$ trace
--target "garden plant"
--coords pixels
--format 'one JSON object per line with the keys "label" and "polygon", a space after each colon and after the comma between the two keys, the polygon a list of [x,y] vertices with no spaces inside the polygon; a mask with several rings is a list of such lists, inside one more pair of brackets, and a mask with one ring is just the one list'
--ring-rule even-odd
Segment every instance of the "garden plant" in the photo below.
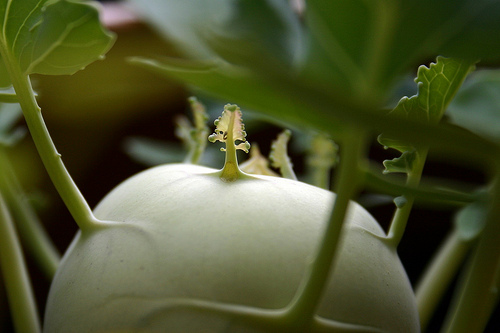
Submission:
{"label": "garden plant", "polygon": [[[185,161],[154,166],[119,183],[92,209],[63,163],[44,123],[32,75],[71,75],[106,55],[117,37],[101,25],[96,3],[68,0],[0,0],[0,74],[0,266],[15,332],[346,332],[425,332],[447,293],[452,293],[439,329],[443,332],[481,332],[494,329],[500,279],[500,73],[500,2],[484,0],[468,1],[359,0],[261,1],[230,0],[210,1],[131,0],[127,3],[141,19],[176,46],[180,56],[127,57],[128,64],[185,84],[198,98],[189,98],[193,121],[179,120],[177,133],[187,146]],[[25,199],[9,154],[26,132],[17,120],[22,116],[48,174],[79,230],[61,259],[32,206]],[[452,210],[453,227],[417,283],[412,284],[397,253],[415,207],[430,207]],[[272,144],[269,160],[260,154],[256,144],[249,145],[243,120],[247,113],[285,129]],[[425,168],[427,159],[476,170],[485,176],[481,182],[468,183],[459,177],[428,177]],[[42,316],[37,308],[24,256],[26,252],[52,282]],[[309,147],[309,178],[296,173],[287,146],[295,136]],[[357,200],[368,193],[372,199],[391,203],[392,216],[384,229]],[[211,144],[221,148],[225,161],[217,168],[200,165]],[[383,147],[397,155],[382,162],[369,157],[373,146]],[[204,99],[218,105],[220,115],[209,129]]]}

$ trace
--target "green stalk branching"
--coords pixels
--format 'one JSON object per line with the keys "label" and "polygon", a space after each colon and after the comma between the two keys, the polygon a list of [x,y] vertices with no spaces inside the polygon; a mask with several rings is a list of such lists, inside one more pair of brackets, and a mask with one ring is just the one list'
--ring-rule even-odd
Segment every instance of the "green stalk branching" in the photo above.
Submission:
{"label": "green stalk branching", "polygon": [[24,332],[35,333],[41,331],[41,326],[34,296],[19,240],[9,211],[1,192],[0,195],[0,266],[3,276],[14,325],[16,332]]}
{"label": "green stalk branching", "polygon": [[16,218],[18,230],[28,250],[38,264],[45,275],[50,281],[53,277],[60,262],[60,255],[46,232],[43,228],[42,224],[31,205],[26,200],[24,191],[22,190],[12,166],[6,155],[5,149],[0,148],[0,188],[3,192],[6,201],[11,208],[14,216]]}
{"label": "green stalk branching", "polygon": [[443,327],[443,332],[456,333],[478,333],[483,332],[499,299],[498,284],[499,280],[500,256],[500,160],[495,164],[496,178],[493,183],[488,213],[486,217],[485,226],[473,251],[472,256],[466,266],[458,285],[454,300]]}
{"label": "green stalk branching", "polygon": [[[387,240],[392,246],[397,247],[403,236],[415,199],[414,195],[405,195],[406,202],[401,206],[397,208],[389,228]],[[417,159],[411,171],[408,172],[407,183],[407,187],[416,187],[420,182],[428,151],[428,149],[417,149]]]}
{"label": "green stalk branching", "polygon": [[95,218],[88,204],[71,177],[62,161],[61,156],[57,151],[47,129],[33,91],[29,76],[23,73],[16,61],[8,61],[14,58],[2,43],[0,49],[0,53],[5,64],[24,115],[27,125],[39,154],[50,177],[59,194],[81,230],[96,228],[104,224]]}

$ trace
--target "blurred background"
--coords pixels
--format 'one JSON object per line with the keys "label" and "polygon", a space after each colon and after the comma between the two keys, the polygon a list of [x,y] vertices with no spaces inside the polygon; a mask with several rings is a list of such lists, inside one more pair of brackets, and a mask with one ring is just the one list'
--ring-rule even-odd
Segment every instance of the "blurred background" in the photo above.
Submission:
{"label": "blurred background", "polygon": [[[147,164],[131,157],[127,151],[146,148],[134,144],[138,138],[147,138],[156,143],[164,143],[165,150],[171,149],[172,155],[166,154],[165,160],[182,161],[177,152],[182,151],[181,143],[175,136],[175,116],[189,113],[187,99],[193,92],[173,81],[166,80],[126,62],[127,57],[136,56],[176,55],[177,51],[171,43],[158,35],[119,2],[107,1],[103,3],[102,19],[106,26],[117,34],[117,42],[103,61],[96,62],[72,76],[37,76],[32,78],[45,121],[55,144],[73,178],[93,208],[103,196],[124,179],[146,168]],[[31,139],[28,134],[11,153],[24,188],[31,197],[47,230],[62,254],[78,229],[52,185],[39,159]],[[417,281],[425,265],[450,229],[452,211],[417,206],[410,219],[406,234],[399,248],[399,253],[413,284]],[[268,154],[271,142],[282,129],[260,120],[254,114],[243,111],[250,143],[257,141],[264,155]],[[477,170],[433,163],[431,154],[425,171],[427,175],[449,177],[459,175],[464,181],[481,184],[485,176]],[[50,283],[27,257],[41,316]],[[294,133],[289,150],[299,177],[305,171],[304,148],[300,133]],[[394,208],[391,200],[367,208],[385,228],[391,218]],[[12,332],[8,307],[5,301],[3,285],[0,284],[0,332]],[[237,101],[213,101],[197,95],[208,106],[211,117],[210,125],[221,111],[224,104]],[[369,157],[380,162],[394,156],[377,144],[374,137],[374,142]],[[439,313],[428,331],[436,331],[443,313]],[[498,314],[488,330],[493,333],[498,326]],[[216,167],[218,162],[209,160],[209,164]],[[410,81],[415,75],[417,64],[414,72],[409,74]]]}

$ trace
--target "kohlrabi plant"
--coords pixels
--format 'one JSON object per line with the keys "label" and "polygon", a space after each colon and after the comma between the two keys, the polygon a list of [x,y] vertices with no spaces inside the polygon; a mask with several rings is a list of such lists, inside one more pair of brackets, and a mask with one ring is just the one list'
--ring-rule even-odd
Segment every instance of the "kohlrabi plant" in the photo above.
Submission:
{"label": "kohlrabi plant", "polygon": [[[492,1],[332,0],[289,1],[271,0],[255,1],[233,0],[209,1],[131,0],[129,6],[178,48],[181,58],[129,58],[129,63],[186,84],[196,94],[212,98],[222,111],[210,136],[204,104],[190,97],[194,121],[179,120],[177,133],[187,148],[185,161],[154,166],[121,182],[92,210],[63,164],[46,127],[30,79],[34,75],[70,75],[106,55],[116,37],[100,25],[97,6],[69,0],[0,1],[0,100],[3,104],[0,110],[0,265],[15,331],[22,332],[341,332],[425,332],[439,305],[445,303],[447,313],[439,324],[442,332],[481,332],[495,328],[493,319],[500,285],[500,125],[500,73],[495,69],[500,59],[500,3]],[[80,230],[60,260],[34,209],[28,204],[9,154],[24,133],[16,122],[20,110],[50,178]],[[413,285],[397,252],[414,206],[442,207],[454,211],[453,228],[418,283]],[[269,161],[248,141],[241,109],[286,128],[271,145]],[[52,283],[41,323],[19,239]],[[458,177],[428,178],[424,169],[428,158],[454,165],[466,165],[484,173],[485,181],[472,186]],[[367,193],[376,199],[394,201],[394,215],[384,229],[356,199]],[[287,147],[293,132],[309,143],[308,176],[294,170]],[[218,169],[200,165],[208,141],[220,146],[226,160]],[[370,148],[376,145],[397,152],[396,156],[381,163],[370,158]],[[407,74],[429,59],[432,63],[418,67],[413,94],[404,98]],[[252,154],[246,162],[238,164],[238,151]],[[444,295],[453,288],[451,301],[443,302]]]}

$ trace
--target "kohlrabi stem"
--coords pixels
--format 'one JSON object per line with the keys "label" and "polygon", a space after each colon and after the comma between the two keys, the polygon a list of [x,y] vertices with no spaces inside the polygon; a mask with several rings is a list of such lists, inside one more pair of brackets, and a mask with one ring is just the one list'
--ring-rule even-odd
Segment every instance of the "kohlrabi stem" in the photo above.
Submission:
{"label": "kohlrabi stem", "polygon": [[452,333],[479,333],[483,332],[495,307],[499,300],[500,247],[500,164],[497,160],[496,177],[493,184],[492,194],[485,226],[473,251],[473,254],[458,285],[456,295],[443,327],[443,332]]}
{"label": "kohlrabi stem", "polygon": [[78,225],[82,230],[103,224],[95,218],[88,204],[68,172],[60,156],[55,147],[47,129],[41,113],[41,110],[36,101],[28,75],[25,75],[15,61],[8,61],[11,57],[8,51],[0,48],[1,54],[6,66],[18,99],[22,109],[28,127],[39,154],[52,181],[63,201]]}
{"label": "kohlrabi stem", "polygon": [[0,267],[2,272],[8,299],[16,332],[22,332],[35,333],[41,331],[40,321],[37,310],[36,304],[29,277],[22,252],[21,246],[8,209],[0,191]]}
{"label": "kohlrabi stem", "polygon": [[[396,211],[390,225],[387,240],[389,244],[396,248],[400,242],[404,234],[406,227],[415,199],[413,195],[404,196],[406,201],[402,206],[396,208]],[[414,166],[411,171],[409,171],[407,179],[407,186],[416,187],[420,182],[428,151],[427,148],[417,149],[417,159]]]}
{"label": "kohlrabi stem", "polygon": [[415,288],[418,310],[420,317],[421,332],[425,332],[427,326],[444,294],[448,289],[452,280],[454,279],[467,253],[471,246],[472,241],[462,239],[459,235],[457,230],[453,230],[443,243],[424,273],[423,276]]}
{"label": "kohlrabi stem", "polygon": [[316,255],[307,272],[302,284],[290,305],[285,315],[285,320],[292,324],[289,326],[295,328],[301,332],[307,329],[314,317],[328,278],[334,266],[335,257],[344,220],[351,200],[357,191],[360,184],[360,159],[363,155],[365,151],[366,141],[363,133],[353,130],[348,137],[345,138],[341,153],[340,164],[335,174],[336,196],[331,217]]}
{"label": "kohlrabi stem", "polygon": [[53,243],[43,228],[42,224],[34,210],[26,200],[24,192],[21,188],[16,175],[4,149],[0,147],[0,187],[10,207],[17,222],[18,231],[28,250],[49,280],[53,278],[60,261],[60,255]]}

